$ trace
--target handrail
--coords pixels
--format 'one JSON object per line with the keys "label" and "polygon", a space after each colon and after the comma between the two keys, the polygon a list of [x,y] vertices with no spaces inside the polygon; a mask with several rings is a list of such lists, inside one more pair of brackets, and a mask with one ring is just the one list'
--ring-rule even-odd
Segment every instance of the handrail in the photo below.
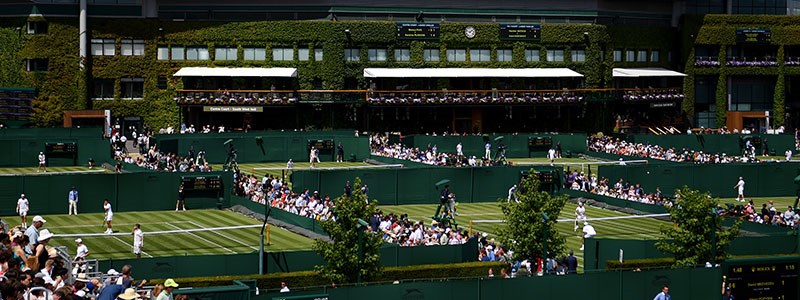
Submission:
{"label": "handrail", "polygon": [[603,92],[626,91],[667,90],[682,89],[682,87],[658,87],[656,88],[598,88],[576,89],[519,90],[520,89],[509,90],[493,89],[487,90],[451,90],[447,89],[425,90],[371,90],[367,89],[357,90],[188,90],[184,89],[176,91],[182,93],[196,92],[197,93],[256,93],[548,93],[571,92]]}

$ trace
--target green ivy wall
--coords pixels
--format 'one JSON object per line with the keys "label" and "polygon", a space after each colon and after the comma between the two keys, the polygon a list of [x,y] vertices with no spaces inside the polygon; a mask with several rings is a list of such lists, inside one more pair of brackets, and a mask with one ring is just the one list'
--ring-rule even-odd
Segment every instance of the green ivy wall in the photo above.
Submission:
{"label": "green ivy wall", "polygon": [[[364,67],[486,67],[490,68],[513,67],[568,67],[585,75],[585,87],[607,87],[611,81],[611,67],[669,66],[666,55],[672,48],[676,32],[668,28],[657,28],[621,26],[550,24],[542,25],[542,42],[500,41],[498,24],[474,24],[442,23],[440,40],[396,40],[394,22],[351,22],[290,21],[221,23],[217,22],[172,22],[136,19],[89,19],[90,38],[108,38],[117,40],[117,48],[121,39],[145,39],[145,56],[106,56],[90,57],[88,61],[89,70],[83,71],[78,68],[78,25],[76,19],[47,18],[49,34],[28,35],[8,24],[0,24],[0,86],[31,86],[39,89],[39,98],[35,103],[35,123],[42,126],[58,126],[62,121],[62,109],[112,109],[115,115],[141,115],[148,125],[156,128],[178,124],[178,110],[173,100],[176,90],[181,88],[180,80],[169,77],[167,89],[158,89],[158,76],[169,76],[184,66],[298,67],[300,89],[312,89],[316,80],[322,81],[322,89],[343,89],[347,78],[356,78],[361,88],[367,87],[362,74]],[[157,49],[160,45],[207,46],[211,57],[209,61],[157,61]],[[323,49],[324,58],[321,62],[311,61],[271,61],[272,47]],[[611,56],[614,49],[659,50],[662,54],[658,63],[614,63]],[[492,49],[492,62],[446,62],[445,49]],[[89,77],[115,79],[114,100],[88,100]],[[141,77],[145,79],[143,100],[120,100],[121,90],[119,77]],[[219,46],[235,46],[239,48],[239,61],[214,61],[214,49]],[[243,47],[267,47],[267,61],[242,61]],[[25,72],[23,59],[49,58],[49,72]],[[387,48],[387,62],[367,62],[368,48]],[[565,49],[565,62],[544,62],[547,48]],[[423,49],[440,48],[441,62],[433,63],[423,61]],[[344,62],[345,48],[361,48],[361,62]],[[513,49],[513,62],[496,62],[496,49]],[[410,62],[394,62],[394,49],[411,49]],[[525,49],[540,49],[541,62],[525,62]],[[586,49],[586,62],[570,62],[572,49]],[[462,32],[468,25],[476,28],[477,35],[470,40]],[[449,84],[444,78],[439,83],[443,88]],[[351,31],[349,38],[344,32],[345,28]],[[601,62],[601,51],[605,58]]]}

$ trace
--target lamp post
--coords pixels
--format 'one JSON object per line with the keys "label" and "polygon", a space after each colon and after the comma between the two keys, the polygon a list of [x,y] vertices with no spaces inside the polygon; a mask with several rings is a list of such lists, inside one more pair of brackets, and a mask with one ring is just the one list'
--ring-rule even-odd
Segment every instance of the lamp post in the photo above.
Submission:
{"label": "lamp post", "polygon": [[264,237],[265,230],[267,223],[268,218],[271,212],[271,207],[269,203],[265,203],[265,214],[264,212],[265,217],[264,222],[262,226],[260,234],[259,249],[259,274],[262,275],[264,274],[264,243],[265,235]]}
{"label": "lamp post", "polygon": [[364,257],[363,248],[363,230],[370,225],[367,222],[360,218],[357,219],[358,241],[358,253],[357,276],[357,286],[361,286],[361,280],[362,266]]}

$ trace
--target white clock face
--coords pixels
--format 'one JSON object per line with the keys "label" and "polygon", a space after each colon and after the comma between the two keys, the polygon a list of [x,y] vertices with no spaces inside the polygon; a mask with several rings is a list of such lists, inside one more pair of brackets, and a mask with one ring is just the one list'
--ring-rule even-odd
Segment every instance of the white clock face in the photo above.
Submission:
{"label": "white clock face", "polygon": [[475,37],[476,33],[475,27],[469,26],[465,28],[465,36],[470,39]]}

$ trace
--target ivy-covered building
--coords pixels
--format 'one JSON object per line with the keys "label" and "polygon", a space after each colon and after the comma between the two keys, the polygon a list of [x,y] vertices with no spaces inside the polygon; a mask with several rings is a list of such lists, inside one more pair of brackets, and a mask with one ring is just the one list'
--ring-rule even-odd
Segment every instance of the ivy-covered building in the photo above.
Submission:
{"label": "ivy-covered building", "polygon": [[395,2],[306,0],[266,5],[254,0],[210,1],[150,0],[28,0],[0,4],[0,87],[33,87],[38,91],[30,118],[37,125],[61,125],[65,110],[110,109],[116,117],[140,117],[153,129],[184,124],[280,129],[311,128],[349,128],[411,132],[472,131],[590,131],[618,129],[636,131],[662,127],[755,127],[800,126],[800,43],[795,0],[740,1],[634,1],[590,0],[577,1],[399,1]]}

